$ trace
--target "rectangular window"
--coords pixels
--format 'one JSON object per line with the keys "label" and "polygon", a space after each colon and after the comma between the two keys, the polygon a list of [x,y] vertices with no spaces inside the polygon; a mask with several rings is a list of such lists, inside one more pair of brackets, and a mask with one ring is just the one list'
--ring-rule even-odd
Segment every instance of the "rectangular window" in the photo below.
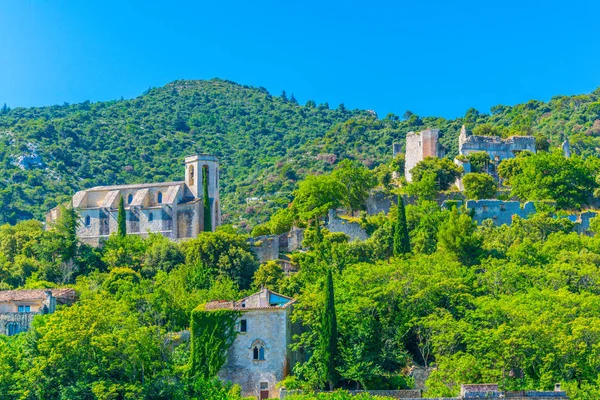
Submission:
{"label": "rectangular window", "polygon": [[18,305],[18,312],[30,312],[30,307],[29,305],[25,306],[24,305],[20,305],[19,307]]}
{"label": "rectangular window", "polygon": [[263,390],[267,390],[268,388],[268,382],[260,382],[260,389]]}
{"label": "rectangular window", "polygon": [[247,332],[247,320],[243,319],[240,322],[240,332]]}

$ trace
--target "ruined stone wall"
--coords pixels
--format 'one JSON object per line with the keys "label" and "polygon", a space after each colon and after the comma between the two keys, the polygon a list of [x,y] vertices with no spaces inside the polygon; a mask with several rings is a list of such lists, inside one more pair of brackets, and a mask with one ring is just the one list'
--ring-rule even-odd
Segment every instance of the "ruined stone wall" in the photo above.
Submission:
{"label": "ruined stone wall", "polygon": [[444,148],[439,143],[439,129],[429,129],[417,133],[413,132],[409,132],[406,136],[405,157],[405,176],[408,182],[412,182],[412,175],[410,172],[416,165],[426,157],[444,157]]}
{"label": "ruined stone wall", "polygon": [[[274,386],[282,380],[289,363],[289,350],[291,325],[289,319],[289,307],[284,309],[275,308],[260,310],[251,310],[243,312],[240,319],[247,319],[247,332],[240,332],[228,352],[227,361],[218,375],[220,379],[230,381],[241,386],[243,396],[259,396],[260,382],[268,382],[269,397],[279,397],[279,390]],[[265,351],[263,360],[253,360],[253,343],[264,343]]]}
{"label": "ruined stone wall", "polygon": [[325,226],[329,231],[334,232],[338,232],[346,234],[350,239],[351,241],[356,240],[365,240],[369,237],[365,230],[359,224],[355,222],[351,222],[338,217],[336,210],[330,210],[328,216],[327,222]]}
{"label": "ruined stone wall", "polygon": [[33,317],[37,314],[34,312],[10,312],[6,313],[0,313],[0,334],[4,335],[8,335],[8,323],[17,323],[19,327],[19,332],[27,331],[30,328]]}
{"label": "ruined stone wall", "polygon": [[369,196],[366,202],[367,215],[374,215],[378,214],[382,212],[388,214],[393,204],[397,204],[397,195],[382,193],[384,192],[372,192]]}
{"label": "ruined stone wall", "polygon": [[279,259],[280,246],[279,235],[265,235],[254,238],[250,238],[249,241],[250,242],[252,251],[254,252],[258,259],[261,264],[271,260],[275,260]]}
{"label": "ruined stone wall", "polygon": [[288,240],[287,251],[291,252],[302,249],[302,242],[304,238],[304,229],[293,226],[288,235]]}
{"label": "ruined stone wall", "polygon": [[[473,219],[480,225],[485,219],[491,219],[497,227],[505,224],[510,226],[515,215],[524,218],[528,218],[531,214],[535,213],[535,204],[532,202],[526,202],[522,208],[520,202],[516,201],[506,201],[490,199],[491,200],[469,200],[465,203],[467,208],[474,211],[474,215]],[[449,204],[456,204],[455,200],[450,203],[445,201],[441,206],[445,208],[449,208]]]}
{"label": "ruined stone wall", "polygon": [[510,158],[514,158],[517,153],[523,151],[527,151],[536,152],[535,143],[535,137],[531,136],[515,136],[505,139],[495,136],[476,136],[468,135],[463,125],[459,138],[459,154],[463,155],[467,155],[473,152],[483,151],[487,152],[492,160],[502,160]]}

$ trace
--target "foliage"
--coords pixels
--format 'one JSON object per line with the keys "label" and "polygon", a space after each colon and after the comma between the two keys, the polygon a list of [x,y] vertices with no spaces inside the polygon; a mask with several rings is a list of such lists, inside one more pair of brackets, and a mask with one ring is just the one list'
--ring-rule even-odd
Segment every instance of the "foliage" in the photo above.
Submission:
{"label": "foliage", "polygon": [[435,176],[434,181],[435,181],[437,190],[448,190],[450,187],[462,173],[462,168],[447,158],[427,157],[418,163],[411,171],[413,182],[419,182],[426,177],[429,177],[431,173]]}
{"label": "foliage", "polygon": [[409,236],[406,218],[404,203],[402,196],[398,196],[397,215],[396,223],[394,227],[394,249],[393,253],[396,256],[410,252],[410,245]]}
{"label": "foliage", "polygon": [[205,232],[212,232],[212,215],[208,187],[208,172],[206,168],[203,168],[202,171],[203,193],[203,227]]}
{"label": "foliage", "polygon": [[554,200],[559,208],[566,209],[579,209],[590,202],[591,197],[596,187],[595,176],[594,157],[585,160],[578,156],[567,158],[558,150],[548,153],[540,153],[527,157],[517,158],[518,167],[509,168],[513,171],[502,173],[509,179],[513,193],[523,200]]}
{"label": "foliage", "polygon": [[117,236],[121,237],[125,237],[127,233],[126,224],[126,215],[124,205],[124,200],[122,196],[121,196],[119,200],[118,210],[117,223],[118,230],[117,231]]}
{"label": "foliage", "polygon": [[329,269],[326,276],[325,295],[325,302],[321,319],[321,355],[323,364],[324,378],[329,386],[329,390],[333,390],[337,381],[336,360],[338,356],[338,338],[333,281],[331,268]]}
{"label": "foliage", "polygon": [[471,165],[472,172],[479,173],[483,173],[488,172],[488,166],[490,163],[490,156],[487,152],[483,151],[477,151],[471,153],[466,156],[468,160]]}
{"label": "foliage", "polygon": [[226,361],[227,351],[232,344],[237,334],[236,325],[239,316],[239,312],[232,310],[223,309],[211,310],[206,310],[203,304],[192,311],[190,327],[191,331],[191,342],[190,375],[194,377],[207,378],[214,378]]}
{"label": "foliage", "polygon": [[347,189],[340,181],[333,176],[329,175],[320,175],[318,176],[307,176],[305,180],[299,183],[299,187],[294,193],[293,209],[302,220],[311,220],[326,215],[329,210],[341,206]]}
{"label": "foliage", "polygon": [[334,171],[332,176],[345,186],[345,190],[342,198],[345,205],[352,211],[364,210],[366,207],[366,201],[370,191],[376,184],[376,180],[372,172],[359,163],[348,160],[342,160]]}
{"label": "foliage", "polygon": [[477,200],[482,199],[490,199],[496,197],[498,186],[493,177],[486,173],[468,173],[463,176],[462,181],[464,188],[464,194],[467,199],[473,199]]}
{"label": "foliage", "polygon": [[280,290],[279,288],[284,277],[283,271],[280,265],[275,261],[271,260],[261,265],[255,273],[253,286],[256,290],[264,287],[277,292]]}

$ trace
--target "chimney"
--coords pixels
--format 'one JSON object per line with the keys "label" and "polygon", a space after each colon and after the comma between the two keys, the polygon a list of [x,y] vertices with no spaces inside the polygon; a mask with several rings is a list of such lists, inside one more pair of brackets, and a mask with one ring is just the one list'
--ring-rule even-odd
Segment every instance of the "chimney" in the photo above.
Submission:
{"label": "chimney", "polygon": [[561,383],[556,383],[554,389],[555,392],[559,392],[563,391],[561,389]]}

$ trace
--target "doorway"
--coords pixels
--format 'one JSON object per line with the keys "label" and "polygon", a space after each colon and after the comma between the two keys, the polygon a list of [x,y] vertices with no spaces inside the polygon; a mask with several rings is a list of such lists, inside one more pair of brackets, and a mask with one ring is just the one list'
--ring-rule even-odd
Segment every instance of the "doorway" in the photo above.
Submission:
{"label": "doorway", "polygon": [[260,394],[259,399],[261,400],[270,398],[269,397],[268,382],[260,382]]}

